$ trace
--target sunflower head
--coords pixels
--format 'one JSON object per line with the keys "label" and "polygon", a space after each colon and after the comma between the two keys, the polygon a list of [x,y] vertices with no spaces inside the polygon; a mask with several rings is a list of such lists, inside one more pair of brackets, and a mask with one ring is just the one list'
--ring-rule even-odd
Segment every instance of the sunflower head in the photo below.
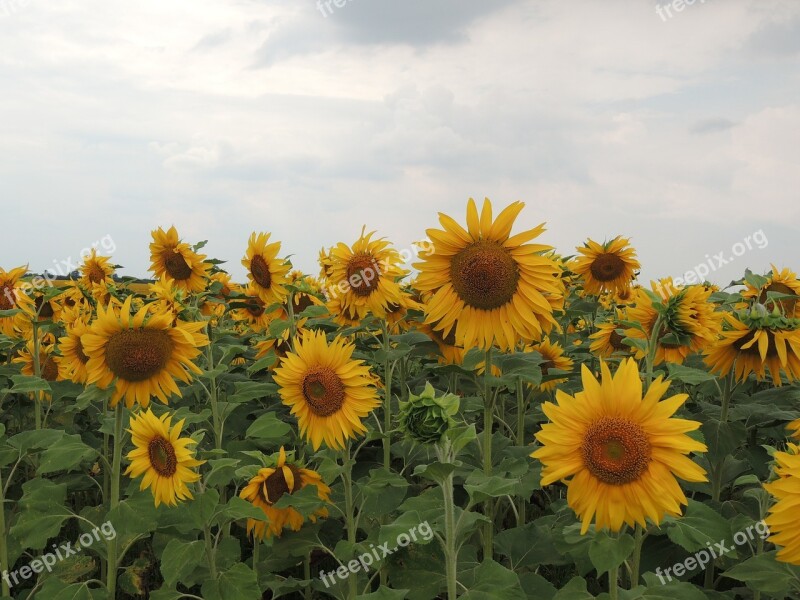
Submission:
{"label": "sunflower head", "polygon": [[324,443],[332,449],[342,449],[346,439],[353,439],[367,431],[361,420],[380,404],[369,369],[361,360],[352,360],[354,345],[339,337],[328,343],[323,332],[308,331],[301,337],[296,339],[294,351],[289,352],[275,371],[274,379],[278,385],[283,403],[291,408],[291,414],[297,417],[300,433],[317,449]]}
{"label": "sunflower head", "polygon": [[603,291],[621,292],[630,286],[640,266],[636,258],[636,251],[629,246],[629,240],[618,235],[610,241],[600,244],[590,239],[582,247],[576,248],[581,255],[575,259],[571,265],[572,271],[583,278],[585,292],[594,295],[598,295]]}
{"label": "sunflower head", "polygon": [[85,256],[82,264],[79,269],[81,274],[80,283],[87,288],[91,288],[94,284],[109,283],[113,282],[112,276],[115,270],[113,265],[109,264],[110,257],[98,256],[96,248],[93,248],[89,255]]}
{"label": "sunflower head", "polygon": [[198,481],[201,477],[192,469],[206,462],[194,459],[194,452],[187,447],[196,443],[190,438],[180,436],[184,421],[182,420],[172,425],[172,418],[167,412],[159,418],[149,408],[131,417],[129,430],[135,448],[126,456],[131,462],[125,474],[133,478],[142,477],[140,490],[150,487],[154,497],[155,507],[163,503],[169,506],[174,506],[180,501],[193,497],[186,484]]}
{"label": "sunflower head", "polygon": [[[545,338],[542,342],[526,347],[526,351],[534,351],[540,353],[544,362],[540,364],[543,377],[549,376],[551,370],[566,371],[571,371],[575,362],[565,354],[564,348],[557,343]],[[544,381],[538,386],[541,391],[550,391],[554,389],[559,385],[567,381],[567,378],[557,378]]]}
{"label": "sunflower head", "polygon": [[686,456],[691,452],[706,452],[706,446],[685,434],[699,428],[701,423],[672,417],[689,396],[682,394],[661,401],[670,384],[659,377],[643,395],[637,362],[626,358],[613,376],[605,362],[601,363],[602,380],[598,381],[586,366],[582,366],[583,391],[573,397],[558,390],[555,403],[546,402],[542,407],[550,421],[535,436],[542,446],[531,455],[543,463],[542,486],[562,481],[567,485],[567,502],[582,521],[582,533],[586,532],[593,520],[597,527],[619,531],[623,524],[646,526],[647,519],[658,525],[666,515],[678,516],[687,500],[675,478],[693,482],[706,481],[705,471]]}
{"label": "sunflower head", "polygon": [[158,279],[165,276],[174,281],[177,286],[189,292],[200,292],[206,289],[208,272],[211,266],[205,262],[206,256],[195,252],[188,244],[181,241],[174,226],[165,232],[161,227],[152,232],[153,241],[150,245],[151,259],[151,269]]}
{"label": "sunflower head", "polygon": [[[287,494],[291,495],[310,484],[316,487],[318,498],[323,502],[330,502],[330,489],[322,480],[319,474],[287,458],[286,450],[282,447],[277,455],[268,460],[267,466],[261,469],[240,492],[240,497],[250,502],[264,512],[266,521],[261,521],[250,518],[247,523],[247,532],[256,538],[263,539],[275,536],[279,537],[287,526],[295,532],[300,529],[304,521],[303,515],[292,507],[280,508],[274,505]],[[328,510],[323,506],[307,517],[313,522],[319,517],[328,517]]]}
{"label": "sunflower head", "polygon": [[543,226],[511,236],[512,225],[524,206],[521,202],[512,203],[493,220],[491,201],[485,199],[480,216],[474,201],[470,198],[467,208],[467,229],[448,216],[440,213],[441,230],[431,228],[426,232],[433,243],[419,254],[424,261],[415,265],[421,272],[415,284],[419,291],[430,296],[426,304],[426,322],[445,336],[454,330],[456,343],[464,348],[475,346],[486,348],[496,345],[503,349],[511,349],[521,341],[537,341],[557,324],[552,312],[563,307],[563,287],[558,266],[553,259],[545,255],[552,247],[527,243],[542,234]]}
{"label": "sunflower head", "polygon": [[285,260],[278,257],[281,246],[280,242],[270,242],[270,233],[254,233],[250,236],[245,257],[241,261],[243,266],[247,269],[247,276],[251,283],[250,285],[262,301],[267,304],[280,303],[284,301],[287,295],[288,274],[292,265]]}
{"label": "sunflower head", "polygon": [[800,318],[800,281],[795,273],[786,267],[782,271],[772,264],[772,270],[765,278],[751,275],[745,278],[745,288],[740,295],[747,300],[758,302],[770,310],[776,309],[784,315],[790,318]]}
{"label": "sunflower head", "polygon": [[800,502],[800,447],[793,443],[789,443],[786,452],[776,452],[774,458],[776,463],[774,468],[777,479],[769,483],[764,483],[764,489],[774,497],[775,502],[770,509],[765,522],[772,534],[768,541],[780,547],[775,557],[780,561],[800,566],[800,538],[797,533],[797,507]]}

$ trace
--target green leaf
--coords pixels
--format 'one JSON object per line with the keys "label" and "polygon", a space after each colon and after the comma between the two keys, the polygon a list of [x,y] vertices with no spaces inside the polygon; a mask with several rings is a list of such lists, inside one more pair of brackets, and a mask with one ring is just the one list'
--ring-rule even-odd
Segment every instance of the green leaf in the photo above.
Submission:
{"label": "green leaf", "polygon": [[80,435],[65,435],[53,444],[48,447],[41,455],[41,462],[37,470],[38,475],[62,471],[69,471],[80,465],[84,461],[94,457],[97,453],[93,448],[87,445],[81,440]]}
{"label": "green leaf", "polygon": [[592,540],[589,550],[589,556],[592,563],[597,571],[598,575],[602,575],[621,565],[631,554],[635,545],[634,538],[626,533],[618,537],[612,537],[605,531],[599,531]]}
{"label": "green leaf", "polygon": [[321,508],[325,506],[325,501],[320,499],[318,493],[318,488],[314,485],[307,485],[307,486],[291,494],[285,493],[273,506],[278,509],[291,507],[297,510],[304,518],[312,515]]}
{"label": "green leaf", "polygon": [[240,562],[219,575],[217,579],[208,579],[203,583],[201,595],[204,600],[253,600],[262,597],[255,572]]}
{"label": "green leaf", "polygon": [[9,391],[11,393],[28,393],[40,391],[48,392],[48,393],[52,391],[48,382],[44,378],[25,375],[14,375],[10,377],[14,385]]}
{"label": "green leaf", "polygon": [[241,461],[237,459],[229,458],[222,458],[220,459],[214,459],[207,461],[211,468],[204,479],[206,487],[216,487],[220,485],[225,485],[232,481],[235,477],[235,469]]}
{"label": "green leaf", "polygon": [[500,554],[508,558],[511,566],[515,570],[524,567],[533,567],[541,565],[548,565],[563,564],[567,561],[560,558],[560,553],[554,544],[552,535],[554,528],[563,526],[555,515],[549,515],[540,518],[521,527],[516,527],[499,532],[494,538],[495,550]]}
{"label": "green leaf", "polygon": [[685,515],[681,518],[675,518],[669,517],[665,519],[668,537],[675,543],[679,545],[689,552],[693,552],[707,548],[708,543],[712,545],[718,542],[726,541],[726,556],[737,557],[735,546],[731,541],[732,537],[729,521],[706,505],[697,501],[689,499]]}
{"label": "green leaf", "polygon": [[789,593],[793,581],[800,580],[800,567],[777,561],[775,557],[777,551],[772,551],[755,556],[744,561],[724,572],[722,576],[744,582],[750,589],[778,597],[786,597]]}
{"label": "green leaf", "polygon": [[275,412],[269,412],[260,416],[251,424],[246,433],[245,437],[266,441],[273,444],[277,444],[285,440],[286,436],[291,432],[291,427],[286,423],[280,420]]}
{"label": "green leaf", "polygon": [[410,590],[404,589],[391,589],[385,586],[381,586],[376,592],[356,596],[356,600],[402,600],[406,599]]}
{"label": "green leaf", "polygon": [[160,563],[160,569],[166,585],[171,587],[180,582],[194,571],[198,562],[198,556],[203,556],[204,552],[204,542],[198,541],[187,542],[173,538],[168,543],[162,552]]}
{"label": "green leaf", "polygon": [[587,589],[587,582],[581,577],[573,577],[568,583],[557,592],[553,598],[553,600],[594,600],[594,596],[589,593]]}
{"label": "green leaf", "polygon": [[266,516],[262,509],[255,506],[249,502],[237,496],[233,496],[228,502],[221,513],[224,518],[234,520],[251,518],[263,521],[266,520]]}
{"label": "green leaf", "polygon": [[716,379],[714,375],[706,371],[672,363],[668,363],[669,379],[686,383],[690,385],[698,385],[708,381],[712,381]]}
{"label": "green leaf", "polygon": [[461,596],[462,600],[527,600],[520,583],[518,575],[492,560],[486,560],[473,571],[474,581],[469,587],[469,591]]}
{"label": "green leaf", "polygon": [[513,496],[519,481],[515,478],[507,478],[495,475],[487,477],[483,472],[475,471],[468,476],[464,486],[470,497],[471,502],[475,503],[479,503],[491,498],[506,496]]}
{"label": "green leaf", "polygon": [[8,439],[8,443],[13,447],[18,449],[20,454],[24,454],[33,449],[37,449],[46,448],[56,443],[59,439],[65,435],[64,431],[60,430],[44,429],[33,430],[22,432],[13,436]]}
{"label": "green leaf", "polygon": [[421,476],[441,484],[443,482],[455,471],[456,466],[451,463],[445,463],[436,462],[429,464],[423,464],[417,465],[414,471],[414,475]]}
{"label": "green leaf", "polygon": [[227,397],[227,401],[240,403],[258,399],[268,398],[275,395],[277,391],[277,385],[273,383],[260,382],[256,381],[240,381],[235,384],[235,392]]}
{"label": "green leaf", "polygon": [[42,550],[49,539],[58,536],[64,522],[73,515],[64,506],[67,490],[66,484],[56,484],[50,480],[40,479],[33,479],[22,484],[23,494],[18,503],[19,514],[16,521],[10,531],[11,536],[15,538],[22,548],[30,548],[36,550]]}

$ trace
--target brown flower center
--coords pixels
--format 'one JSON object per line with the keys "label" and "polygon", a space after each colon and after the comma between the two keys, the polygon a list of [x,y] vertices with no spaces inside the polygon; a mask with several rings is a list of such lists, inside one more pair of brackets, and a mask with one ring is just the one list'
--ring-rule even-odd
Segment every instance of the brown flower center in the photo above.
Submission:
{"label": "brown flower center", "polygon": [[624,274],[626,266],[622,258],[614,254],[605,253],[597,256],[591,264],[590,271],[594,279],[601,282],[607,282],[612,281]]}
{"label": "brown flower center", "polygon": [[89,281],[93,283],[99,283],[105,281],[106,273],[97,263],[93,262],[86,266],[86,276]]}
{"label": "brown flower center", "polygon": [[144,381],[159,373],[167,364],[173,354],[174,344],[168,333],[163,330],[141,329],[126,329],[113,334],[106,345],[106,361],[111,371],[118,377],[124,380],[133,382]]}
{"label": "brown flower center", "polygon": [[345,388],[339,376],[329,367],[316,366],[309,369],[303,380],[303,395],[312,412],[319,417],[327,417],[339,411],[344,404],[345,396]]}
{"label": "brown flower center", "polygon": [[628,346],[623,343],[624,337],[618,333],[617,333],[616,329],[613,329],[609,337],[609,343],[612,348],[616,351],[623,350],[628,350]]}
{"label": "brown flower center", "polygon": [[264,288],[269,289],[271,286],[271,273],[268,265],[262,256],[257,255],[252,258],[250,266],[250,272],[255,282]]}
{"label": "brown flower center", "polygon": [[374,257],[369,254],[361,254],[352,256],[347,265],[346,273],[348,282],[352,290],[357,296],[366,297],[378,288],[380,272],[379,267]]}
{"label": "brown flower center", "polygon": [[311,295],[303,292],[297,293],[294,297],[294,313],[299,315],[305,310],[310,307],[314,305]]}
{"label": "brown flower center", "polygon": [[85,353],[81,342],[80,337],[75,337],[77,342],[75,348],[78,359],[84,364],[88,363],[89,357]]}
{"label": "brown flower center", "polygon": [[175,280],[185,280],[190,278],[192,274],[192,269],[187,263],[182,254],[173,250],[167,250],[162,255],[162,259],[168,274]]}
{"label": "brown flower center", "polygon": [[16,296],[17,290],[12,286],[7,285],[0,287],[0,310],[10,310],[16,308]]}
{"label": "brown flower center", "polygon": [[[754,357],[760,364],[761,358],[758,341],[745,350],[741,347],[751,341],[758,330],[750,332],[743,337],[732,343],[733,347],[741,354]],[[778,356],[774,333],[768,329],[764,329],[763,332],[767,335],[768,341],[768,346],[766,356],[768,359],[773,358]]]}
{"label": "brown flower center", "polygon": [[58,377],[58,366],[53,358],[49,356],[43,356],[40,360],[40,371],[41,377],[47,381],[56,381]]}
{"label": "brown flower center", "polygon": [[798,299],[794,298],[769,299],[767,295],[770,292],[791,295],[797,295],[795,291],[785,284],[778,282],[774,282],[764,288],[759,297],[759,303],[764,304],[779,305],[786,316],[792,317],[796,308]]}
{"label": "brown flower center", "polygon": [[250,297],[246,306],[246,309],[252,317],[257,318],[261,317],[264,313],[266,308],[265,304],[257,297]]}
{"label": "brown flower center", "polygon": [[301,487],[301,475],[299,469],[293,465],[286,465],[292,473],[294,481],[292,486],[290,487],[281,468],[279,468],[265,480],[260,493],[264,502],[269,505],[272,505],[279,501],[282,496],[287,493],[292,494]]}
{"label": "brown flower center", "polygon": [[156,437],[149,442],[148,447],[149,460],[152,467],[161,477],[171,477],[177,472],[177,459],[173,445],[167,440],[161,437]]}
{"label": "brown flower center", "polygon": [[507,250],[494,241],[479,241],[469,246],[453,257],[450,268],[450,274],[453,287],[462,301],[474,308],[485,310],[492,310],[500,307],[511,301],[518,288],[519,272],[517,263]]}
{"label": "brown flower center", "polygon": [[590,425],[585,435],[582,448],[583,461],[589,472],[602,482],[611,485],[623,485],[638,480],[646,470],[651,459],[651,447],[647,435],[639,425],[628,420],[618,417],[603,417]]}
{"label": "brown flower center", "polygon": [[36,310],[38,315],[40,319],[51,319],[54,315],[54,310],[50,302],[45,300],[44,296],[37,296],[34,300]]}

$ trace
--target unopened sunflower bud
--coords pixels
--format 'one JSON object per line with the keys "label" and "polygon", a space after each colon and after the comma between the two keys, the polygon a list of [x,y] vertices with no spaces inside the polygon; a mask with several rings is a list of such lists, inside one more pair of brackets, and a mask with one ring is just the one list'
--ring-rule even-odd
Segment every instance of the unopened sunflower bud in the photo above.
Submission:
{"label": "unopened sunflower bud", "polygon": [[420,395],[411,394],[408,401],[400,403],[400,417],[401,427],[410,438],[422,444],[433,444],[438,442],[453,423],[453,417],[458,412],[460,403],[459,396],[449,393],[437,397],[434,388],[427,382],[425,388]]}

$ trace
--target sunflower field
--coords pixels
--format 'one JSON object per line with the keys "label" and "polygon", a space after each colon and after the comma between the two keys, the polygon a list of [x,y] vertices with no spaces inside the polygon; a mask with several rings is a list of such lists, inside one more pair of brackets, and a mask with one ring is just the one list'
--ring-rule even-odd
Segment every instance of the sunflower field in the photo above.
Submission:
{"label": "sunflower field", "polygon": [[295,272],[278,240],[257,231],[242,246],[247,282],[234,283],[221,261],[202,254],[204,242],[183,240],[174,227],[152,231],[150,284],[117,277],[112,257],[89,254],[74,279],[38,285],[25,266],[0,271],[0,559],[2,597],[35,600],[254,600],[263,599],[430,600],[739,599],[800,598],[800,331],[800,280],[784,265],[762,275],[748,271],[724,290],[709,283],[677,287],[671,279],[638,283],[639,261],[627,237],[593,241],[562,255],[546,244],[545,227],[513,231],[524,204],[515,201],[494,215],[492,203],[468,201],[465,217],[442,214],[408,259],[386,239],[364,229],[359,237],[321,250],[319,274]]}

